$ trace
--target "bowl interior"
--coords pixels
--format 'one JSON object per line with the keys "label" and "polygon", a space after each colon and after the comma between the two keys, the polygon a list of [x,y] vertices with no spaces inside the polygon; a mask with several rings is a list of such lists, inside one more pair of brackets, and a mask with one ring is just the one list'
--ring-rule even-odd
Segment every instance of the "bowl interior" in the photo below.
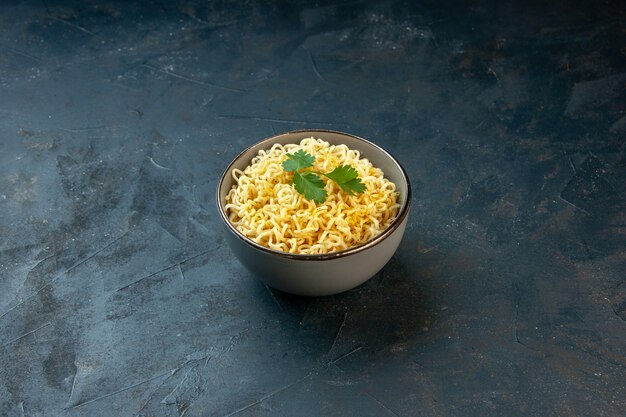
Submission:
{"label": "bowl interior", "polygon": [[[398,162],[388,152],[376,145],[366,140],[346,133],[324,130],[303,130],[284,133],[263,140],[251,146],[236,157],[226,170],[219,184],[218,194],[219,210],[224,220],[230,224],[223,207],[226,203],[226,196],[234,183],[231,173],[233,169],[244,170],[249,164],[252,158],[257,155],[259,150],[268,149],[275,143],[286,144],[299,143],[303,138],[313,137],[321,139],[335,145],[344,144],[351,149],[360,151],[361,157],[369,159],[375,167],[382,169],[386,178],[395,183],[399,194],[400,209],[396,222],[401,221],[410,203],[410,185],[406,174]],[[233,227],[230,228],[246,241],[253,242],[242,235]]]}

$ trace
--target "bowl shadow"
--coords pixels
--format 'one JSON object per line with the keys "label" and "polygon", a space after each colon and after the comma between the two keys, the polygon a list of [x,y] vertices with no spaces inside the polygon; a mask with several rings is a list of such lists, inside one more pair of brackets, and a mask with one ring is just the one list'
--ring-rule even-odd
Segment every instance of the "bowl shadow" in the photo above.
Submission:
{"label": "bowl shadow", "polygon": [[307,297],[289,294],[266,286],[261,283],[255,284],[260,296],[268,297],[267,292],[274,300],[269,301],[277,305],[270,314],[296,330],[289,337],[296,337],[310,348],[314,346],[312,353],[327,357],[331,363],[348,352],[358,350],[363,354],[377,356],[410,349],[412,343],[427,334],[435,315],[433,297],[421,282],[419,274],[409,269],[406,262],[396,254],[381,271],[368,281],[356,288],[336,295],[321,297]]}

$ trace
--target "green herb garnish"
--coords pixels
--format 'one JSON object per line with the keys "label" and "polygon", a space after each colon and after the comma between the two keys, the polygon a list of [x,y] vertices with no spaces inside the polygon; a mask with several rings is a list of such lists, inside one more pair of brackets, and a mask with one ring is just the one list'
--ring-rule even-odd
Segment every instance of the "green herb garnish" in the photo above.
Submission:
{"label": "green herb garnish", "polygon": [[330,173],[322,173],[314,171],[299,172],[302,170],[311,167],[316,158],[301,149],[293,154],[287,154],[287,159],[282,164],[284,171],[294,173],[292,180],[295,189],[306,198],[322,204],[326,199],[327,193],[324,187],[324,183],[320,177],[324,176],[335,182],[344,191],[350,195],[354,195],[365,191],[366,187],[358,177],[358,173],[355,168],[349,165],[343,165],[336,168]]}

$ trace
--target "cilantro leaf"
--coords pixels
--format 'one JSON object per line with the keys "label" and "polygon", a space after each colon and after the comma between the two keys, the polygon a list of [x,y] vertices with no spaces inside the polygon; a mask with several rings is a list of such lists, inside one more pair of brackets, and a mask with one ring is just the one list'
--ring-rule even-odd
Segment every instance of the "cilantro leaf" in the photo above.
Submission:
{"label": "cilantro leaf", "polygon": [[358,178],[358,172],[351,165],[343,165],[336,168],[331,172],[326,174],[315,171],[300,172],[301,170],[313,166],[315,157],[303,150],[299,150],[292,154],[287,153],[287,159],[281,164],[285,172],[293,172],[292,182],[296,190],[306,198],[320,204],[326,201],[327,194],[324,183],[320,177],[322,175],[337,183],[343,191],[353,196],[359,193],[363,193],[366,188],[365,184]]}
{"label": "cilantro leaf", "polygon": [[365,192],[366,187],[358,177],[358,173],[354,167],[348,165],[337,166],[332,172],[324,175],[338,184],[341,188],[344,191],[350,195],[354,195]]}
{"label": "cilantro leaf", "polygon": [[287,172],[297,171],[301,169],[307,168],[312,166],[315,159],[314,157],[303,150],[299,150],[293,154],[287,154],[287,158],[282,164],[283,169]]}
{"label": "cilantro leaf", "polygon": [[324,187],[324,183],[319,176],[312,172],[303,172],[305,173],[294,172],[293,183],[296,190],[306,198],[317,203],[323,203],[327,197],[327,193]]}

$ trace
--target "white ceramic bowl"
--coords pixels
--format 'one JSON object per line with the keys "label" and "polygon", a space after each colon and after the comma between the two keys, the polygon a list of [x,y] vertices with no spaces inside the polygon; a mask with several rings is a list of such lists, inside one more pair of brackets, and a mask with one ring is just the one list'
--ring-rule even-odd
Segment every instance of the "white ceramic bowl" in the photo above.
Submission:
{"label": "white ceramic bowl", "polygon": [[[232,161],[220,179],[217,190],[217,207],[226,229],[226,239],[232,251],[243,265],[262,281],[272,287],[290,293],[308,296],[318,296],[336,294],[358,286],[372,277],[389,261],[398,247],[404,233],[410,209],[411,191],[408,176],[397,160],[382,148],[364,139],[350,134],[325,130],[302,130],[280,134],[263,140],[247,148]],[[231,223],[224,208],[226,196],[234,183],[231,173],[233,169],[245,169],[260,149],[268,149],[275,143],[285,144],[298,143],[303,139],[309,137],[320,138],[332,144],[345,144],[351,149],[360,150],[361,156],[370,160],[374,166],[382,169],[388,179],[395,183],[400,194],[399,201],[401,206],[397,217],[390,227],[373,239],[361,245],[342,251],[319,255],[293,254],[273,250],[258,244],[241,234]]]}

